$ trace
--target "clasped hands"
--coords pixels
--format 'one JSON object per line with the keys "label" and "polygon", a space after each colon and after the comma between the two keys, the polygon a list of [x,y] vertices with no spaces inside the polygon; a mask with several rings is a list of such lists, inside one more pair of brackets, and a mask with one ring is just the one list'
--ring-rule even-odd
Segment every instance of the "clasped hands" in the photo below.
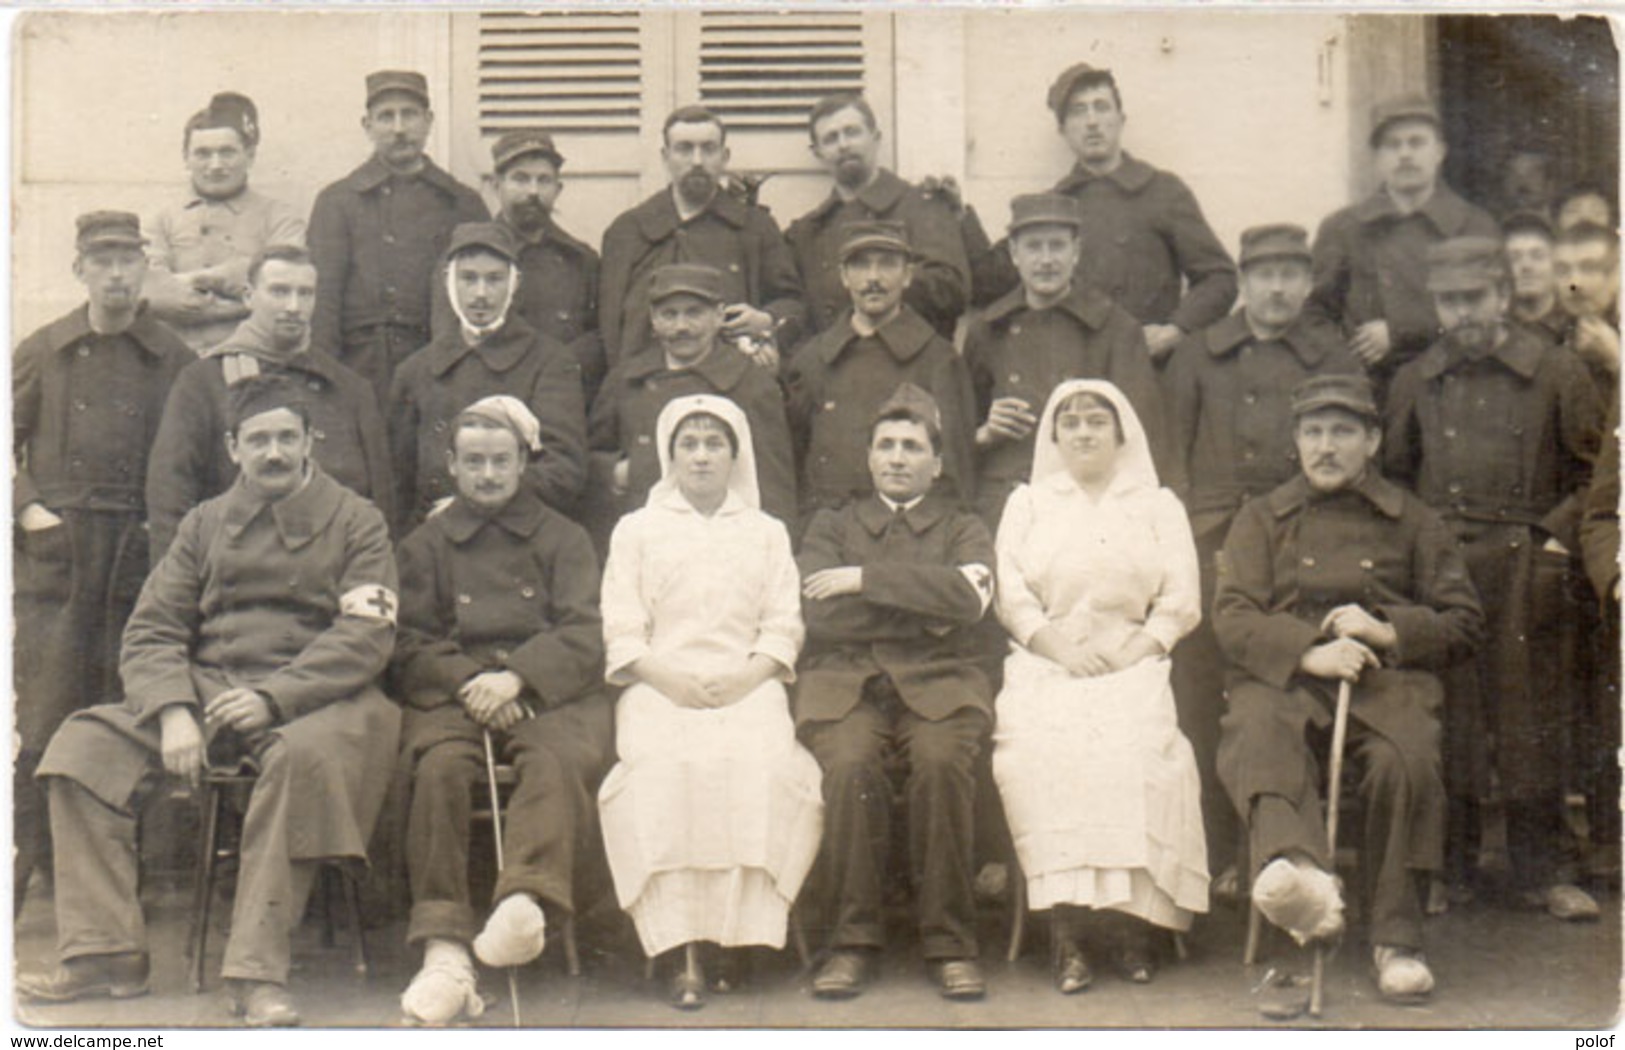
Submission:
{"label": "clasped hands", "polygon": [[1299,671],[1315,677],[1356,681],[1367,667],[1376,668],[1383,664],[1377,650],[1388,650],[1397,646],[1397,634],[1392,624],[1377,618],[1358,605],[1350,604],[1335,608],[1325,616],[1320,626],[1321,634],[1330,636],[1333,640],[1310,647],[1299,660]]}
{"label": "clasped hands", "polygon": [[497,670],[476,674],[465,681],[457,690],[457,697],[473,720],[484,728],[507,732],[531,714],[519,698],[524,686],[523,680],[511,670]]}
{"label": "clasped hands", "polygon": [[202,726],[188,704],[171,704],[160,710],[160,751],[164,770],[195,787],[200,783],[206,752],[205,729],[212,732],[228,728],[245,735],[271,727],[276,718],[268,696],[246,687],[233,687],[215,696],[204,705]]}
{"label": "clasped hands", "polygon": [[1062,666],[1074,677],[1096,677],[1126,669],[1147,658],[1162,655],[1162,647],[1156,640],[1142,631],[1135,631],[1116,644],[1102,639],[1071,640],[1052,627],[1042,628],[1031,640],[1030,648],[1040,655]]}

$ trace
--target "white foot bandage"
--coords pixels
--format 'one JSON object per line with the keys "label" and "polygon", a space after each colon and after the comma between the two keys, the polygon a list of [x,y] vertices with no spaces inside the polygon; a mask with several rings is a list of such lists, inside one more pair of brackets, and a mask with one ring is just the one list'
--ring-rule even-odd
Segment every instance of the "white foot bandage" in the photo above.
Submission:
{"label": "white foot bandage", "polygon": [[477,990],[473,963],[465,947],[455,942],[431,938],[425,950],[424,964],[401,997],[401,1005],[409,1021],[430,1026],[447,1025],[464,1014],[471,1018],[484,1012],[484,1002]]}
{"label": "white foot bandage", "polygon": [[545,947],[545,918],[539,903],[527,893],[515,893],[503,899],[494,910],[482,931],[473,942],[474,952],[481,962],[492,967],[509,967],[527,964],[539,956]]}
{"label": "white foot bandage", "polygon": [[1413,1002],[1424,998],[1430,994],[1434,986],[1434,977],[1420,953],[1411,949],[1386,945],[1376,945],[1373,956],[1380,993],[1386,998],[1398,1002]]}
{"label": "white foot bandage", "polygon": [[1252,900],[1267,920],[1288,932],[1300,945],[1316,939],[1334,939],[1344,928],[1343,903],[1337,883],[1333,876],[1308,861],[1294,861],[1280,856],[1267,865],[1255,880],[1252,891]]}

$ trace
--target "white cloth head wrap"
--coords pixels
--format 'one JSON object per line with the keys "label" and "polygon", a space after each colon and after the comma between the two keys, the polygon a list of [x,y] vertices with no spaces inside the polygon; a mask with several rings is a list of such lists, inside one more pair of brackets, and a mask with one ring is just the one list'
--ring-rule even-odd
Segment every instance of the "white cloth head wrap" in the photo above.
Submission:
{"label": "white cloth head wrap", "polygon": [[648,500],[649,506],[681,491],[672,473],[671,450],[672,438],[682,421],[692,415],[704,413],[713,415],[723,420],[731,427],[738,442],[738,451],[728,479],[729,491],[752,509],[760,509],[757,473],[750,427],[744,412],[730,399],[712,395],[691,395],[677,398],[666,404],[658,416],[656,427],[657,448],[662,477],[651,490]]}
{"label": "white cloth head wrap", "polygon": [[1110,488],[1116,490],[1141,486],[1157,489],[1159,482],[1143,427],[1127,398],[1114,384],[1103,380],[1074,379],[1061,382],[1050,395],[1040,420],[1035,442],[1031,478],[1035,484],[1058,472],[1066,475],[1067,470],[1055,439],[1057,409],[1069,398],[1080,393],[1089,393],[1105,399],[1115,408],[1123,433],[1124,443],[1117,451],[1114,476]]}
{"label": "white cloth head wrap", "polygon": [[521,274],[518,265],[509,260],[510,276],[507,297],[497,318],[489,324],[477,327],[468,320],[459,301],[455,275],[455,258],[448,259],[443,269],[447,295],[452,309],[467,340],[472,343],[477,343],[498,330],[505,324],[516,296]]}
{"label": "white cloth head wrap", "polygon": [[538,419],[522,401],[510,395],[493,395],[481,399],[468,406],[459,414],[476,416],[496,423],[512,431],[518,438],[522,446],[533,455],[541,451],[542,446]]}

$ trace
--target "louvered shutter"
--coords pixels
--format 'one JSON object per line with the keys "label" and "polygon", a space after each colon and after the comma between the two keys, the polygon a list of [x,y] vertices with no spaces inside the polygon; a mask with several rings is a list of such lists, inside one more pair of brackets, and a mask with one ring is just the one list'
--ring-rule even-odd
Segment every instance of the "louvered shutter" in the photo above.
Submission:
{"label": "louvered shutter", "polygon": [[742,13],[707,11],[700,13],[699,101],[720,115],[731,131],[803,131],[810,107],[821,97],[839,91],[863,92],[866,54],[863,12]]}
{"label": "louvered shutter", "polygon": [[491,137],[514,128],[541,126],[558,133],[637,136],[642,122],[642,29],[639,12],[632,10],[604,10],[593,12],[481,12],[478,17],[479,133]]}

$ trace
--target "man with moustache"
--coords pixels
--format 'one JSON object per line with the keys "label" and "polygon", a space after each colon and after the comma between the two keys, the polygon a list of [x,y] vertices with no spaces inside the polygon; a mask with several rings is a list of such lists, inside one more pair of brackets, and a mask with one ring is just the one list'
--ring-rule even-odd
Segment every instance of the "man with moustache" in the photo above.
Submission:
{"label": "man with moustache", "polygon": [[885,398],[904,381],[931,393],[941,415],[940,448],[944,494],[954,503],[968,505],[975,492],[971,437],[974,429],[974,402],[966,363],[948,342],[903,300],[915,272],[915,256],[902,223],[879,220],[847,224],[842,233],[841,278],[851,299],[852,311],[796,350],[787,374],[788,412],[801,466],[799,491],[803,521],[819,508],[832,508],[870,493],[872,484],[864,426]]}
{"label": "man with moustache", "polygon": [[1580,222],[1563,229],[1557,236],[1552,249],[1552,263],[1559,305],[1570,320],[1562,341],[1583,361],[1606,402],[1613,403],[1618,389],[1620,366],[1620,342],[1617,305],[1620,279],[1618,235],[1611,229],[1589,222]]}
{"label": "man with moustache", "polygon": [[446,431],[465,406],[487,396],[506,395],[521,401],[540,421],[542,450],[529,461],[525,474],[527,488],[557,511],[573,511],[586,474],[586,423],[578,362],[567,346],[536,331],[515,309],[517,293],[525,282],[518,265],[519,247],[509,227],[499,223],[465,223],[455,228],[442,265],[445,290],[458,328],[440,335],[402,364],[395,374],[387,412],[394,480],[397,486],[398,533],[405,535],[439,503],[456,494],[445,456]]}
{"label": "man with moustache", "polygon": [[714,113],[696,105],[675,109],[664,121],[662,157],[671,185],[616,218],[604,234],[599,304],[601,334],[610,368],[649,346],[649,285],[656,269],[672,263],[694,263],[711,266],[723,274],[727,293],[723,336],[776,364],[778,349],[795,345],[805,313],[802,284],[787,244],[767,209],[746,203],[720,186],[729,158],[724,125]]}
{"label": "man with moustache", "polygon": [[55,905],[59,963],[53,971],[20,974],[16,990],[25,1001],[61,1003],[95,997],[128,998],[148,992],[149,942],[139,899],[138,814],[166,783],[197,786],[206,769],[249,769],[256,773],[243,819],[233,915],[223,963],[232,1013],[252,1027],[297,1025],[300,1019],[287,990],[291,934],[298,925],[321,861],[365,861],[365,849],[396,756],[400,711],[373,683],[389,658],[395,634],[396,570],[384,521],[377,509],[327,476],[311,457],[315,439],[301,385],[285,376],[257,376],[233,386],[222,445],[241,471],[228,492],[193,509],[145,585],[126,629],[121,659],[125,701],[80,711],[55,734],[39,767],[49,795],[58,862]]}
{"label": "man with moustache", "polygon": [[1432,244],[1461,236],[1499,237],[1499,229],[1490,214],[1458,197],[1439,175],[1447,152],[1440,115],[1434,103],[1424,96],[1403,96],[1375,105],[1369,142],[1380,186],[1370,198],[1333,213],[1322,222],[1314,242],[1315,288],[1310,301],[1310,310],[1340,326],[1352,351],[1372,376],[1380,404],[1396,370],[1425,350],[1438,335],[1440,323],[1427,287],[1427,251]]}
{"label": "man with moustache", "polygon": [[117,695],[118,641],[149,566],[144,477],[165,400],[176,376],[193,357],[184,342],[140,304],[147,263],[138,217],[125,212],[95,211],[78,217],[73,274],[86,290],[87,302],[21,341],[13,357],[14,571],[14,678],[17,745],[13,765],[16,900],[20,903],[33,868],[50,860],[44,797],[32,777],[50,735],[70,713]]}
{"label": "man with moustache", "polygon": [[378,404],[385,404],[394,370],[407,356],[429,342],[436,263],[447,246],[452,229],[459,223],[486,221],[490,217],[480,195],[439,168],[423,152],[434,121],[425,77],[416,71],[374,71],[366,77],[366,112],[361,122],[373,146],[373,155],[352,173],[321,190],[313,206],[308,233],[310,249],[322,282],[312,329],[313,342],[370,382]]}
{"label": "man with moustache", "polygon": [[[1243,308],[1179,344],[1164,371],[1177,458],[1184,465],[1172,487],[1189,513],[1200,565],[1203,609],[1212,609],[1220,551],[1239,510],[1250,499],[1266,495],[1302,472],[1294,439],[1293,391],[1313,376],[1361,372],[1335,326],[1305,314],[1304,305],[1312,287],[1311,256],[1306,230],[1283,222],[1250,228],[1241,234],[1239,263]],[[1201,775],[1210,870],[1219,873],[1215,888],[1218,893],[1234,893],[1235,811],[1226,804],[1217,777],[1220,717],[1224,712],[1224,661],[1209,617],[1173,651],[1173,680],[1181,730],[1191,742]]]}
{"label": "man with moustache", "polygon": [[1358,374],[1325,374],[1306,379],[1291,392],[1291,430],[1301,467],[1289,481],[1243,506],[1225,544],[1213,613],[1215,632],[1230,662],[1218,773],[1248,831],[1253,876],[1252,900],[1264,916],[1302,942],[1335,939],[1343,929],[1343,903],[1322,816],[1320,751],[1329,735],[1339,681],[1352,685],[1346,751],[1361,772],[1359,791],[1365,810],[1360,860],[1370,895],[1366,903],[1375,975],[1382,997],[1403,1003],[1424,1000],[1435,984],[1424,955],[1418,877],[1441,867],[1445,819],[1440,750],[1442,691],[1434,672],[1471,652],[1484,622],[1459,549],[1444,522],[1424,502],[1379,475],[1375,460],[1382,436],[1370,382]]}
{"label": "man with moustache", "polygon": [[333,480],[372,501],[388,519],[394,510],[394,489],[384,425],[370,385],[311,342],[311,320],[318,293],[317,273],[309,252],[298,246],[273,245],[257,253],[247,272],[249,315],[224,342],[184,368],[173,385],[152,449],[145,482],[153,553],[160,556],[168,547],[184,514],[199,503],[229,489],[238,470],[225,445],[232,386],[258,375],[283,375],[304,386],[315,460]]}
{"label": "man with moustache", "polygon": [[288,205],[249,188],[248,181],[261,137],[257,109],[248,97],[232,92],[217,93],[206,108],[188,119],[183,134],[183,156],[190,175],[192,193],[183,203],[161,211],[153,225],[144,295],[154,315],[172,326],[197,354],[220,343],[249,312],[245,302],[247,265],[255,253],[269,244],[302,244],[306,221]]}
{"label": "man with moustache", "polygon": [[1460,542],[1486,615],[1487,638],[1474,659],[1449,672],[1445,757],[1451,805],[1450,875],[1458,890],[1465,890],[1477,852],[1481,800],[1487,796],[1491,762],[1504,804],[1515,904],[1545,909],[1559,919],[1596,918],[1596,901],[1556,872],[1557,832],[1561,827],[1567,724],[1573,710],[1568,684],[1551,681],[1573,623],[1568,611],[1576,559],[1581,501],[1597,454],[1604,416],[1601,398],[1577,357],[1506,321],[1511,288],[1500,240],[1463,236],[1430,248],[1428,285],[1446,335],[1395,376],[1383,437],[1387,472],[1440,512]]}
{"label": "man with moustache", "polygon": [[834,185],[828,198],[789,226],[785,233],[806,291],[810,326],[818,332],[828,327],[852,305],[840,277],[840,230],[846,223],[876,219],[901,222],[918,255],[915,275],[904,300],[948,339],[968,299],[970,275],[958,219],[942,196],[929,196],[878,164],[882,138],[873,109],[860,94],[828,95],[813,106],[808,123],[812,154],[830,174]]}

